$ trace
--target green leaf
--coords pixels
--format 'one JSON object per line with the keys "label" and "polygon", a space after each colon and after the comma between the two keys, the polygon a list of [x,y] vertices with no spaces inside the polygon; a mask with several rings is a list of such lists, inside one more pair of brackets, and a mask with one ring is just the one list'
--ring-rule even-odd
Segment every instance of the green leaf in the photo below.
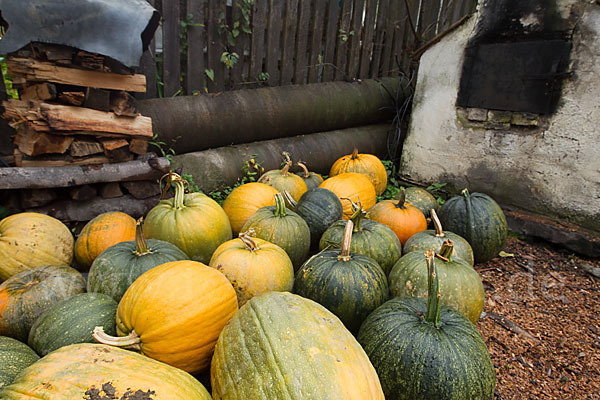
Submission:
{"label": "green leaf", "polygon": [[514,254],[513,253],[509,253],[502,251],[500,251],[499,254],[499,256],[504,258],[509,257],[514,257]]}
{"label": "green leaf", "polygon": [[214,81],[214,70],[212,69],[205,69],[205,73],[210,80],[213,81]]}

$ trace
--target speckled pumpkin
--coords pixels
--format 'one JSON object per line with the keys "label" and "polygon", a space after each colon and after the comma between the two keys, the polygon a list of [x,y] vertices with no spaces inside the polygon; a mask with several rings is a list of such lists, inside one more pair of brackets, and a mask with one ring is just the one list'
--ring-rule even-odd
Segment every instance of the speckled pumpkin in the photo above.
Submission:
{"label": "speckled pumpkin", "polygon": [[56,399],[158,399],[181,400],[210,400],[211,397],[202,384],[186,372],[151,359],[137,353],[105,345],[84,343],[66,346],[49,354],[24,370],[14,382],[3,390],[0,396],[5,400]]}
{"label": "speckled pumpkin", "polygon": [[330,170],[329,175],[331,177],[338,175],[342,173],[353,172],[364,174],[367,176],[375,188],[377,195],[383,194],[387,186],[387,172],[384,165],[377,156],[370,154],[359,154],[357,149],[354,149],[353,153],[342,157],[335,161]]}
{"label": "speckled pumpkin", "polygon": [[23,369],[37,361],[39,357],[34,350],[29,347],[25,344],[15,339],[4,336],[0,336],[0,392],[3,387],[13,382],[15,378]]}
{"label": "speckled pumpkin", "polygon": [[128,215],[122,212],[107,212],[99,215],[87,223],[80,233],[75,243],[75,247],[74,252],[77,265],[81,270],[88,270],[96,257],[105,250],[113,245],[121,242],[134,240],[136,223],[135,219]]}
{"label": "speckled pumpkin", "polygon": [[292,161],[291,160],[286,163],[282,169],[278,170],[271,170],[266,172],[259,178],[258,182],[266,184],[275,188],[279,192],[287,191],[296,202],[307,190],[307,186],[303,179],[299,176],[288,171],[292,165]]}
{"label": "speckled pumpkin", "polygon": [[368,215],[370,219],[380,222],[386,225],[395,232],[403,246],[410,237],[416,233],[427,229],[427,222],[425,217],[422,212],[410,204],[405,202],[403,196],[396,200],[383,200],[368,210]]}
{"label": "speckled pumpkin", "polygon": [[1,282],[20,272],[37,267],[49,265],[70,265],[72,261],[74,240],[70,231],[62,222],[52,217],[38,213],[29,212],[12,215],[0,220],[0,282]]}
{"label": "speckled pumpkin", "polygon": [[223,208],[229,219],[233,233],[233,235],[238,235],[245,222],[260,208],[275,205],[275,200],[274,195],[279,192],[273,187],[263,183],[255,182],[250,182],[237,187],[228,195],[223,204]]}
{"label": "speckled pumpkin", "polygon": [[366,211],[376,204],[376,192],[374,186],[366,175],[360,173],[348,172],[331,177],[325,180],[319,187],[327,189],[336,194],[341,201],[343,206],[343,218],[346,219],[353,215],[352,205],[351,202],[360,202]]}

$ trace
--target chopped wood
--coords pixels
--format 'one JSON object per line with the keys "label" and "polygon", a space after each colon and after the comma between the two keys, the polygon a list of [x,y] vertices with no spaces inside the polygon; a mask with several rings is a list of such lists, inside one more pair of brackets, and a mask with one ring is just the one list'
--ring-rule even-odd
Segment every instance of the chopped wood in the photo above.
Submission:
{"label": "chopped wood", "polygon": [[514,333],[522,336],[528,339],[533,340],[537,340],[532,335],[522,328],[515,323],[506,318],[492,312],[488,312],[485,314],[494,321],[506,329]]}
{"label": "chopped wood", "polygon": [[19,166],[24,167],[51,167],[74,166],[82,166],[99,164],[110,163],[110,159],[103,155],[95,155],[84,157],[72,157],[68,155],[60,155],[56,156],[39,156],[35,158],[31,158],[23,157]]}
{"label": "chopped wood", "polygon": [[83,105],[85,98],[85,93],[78,91],[74,91],[76,92],[63,92],[59,94],[58,98],[65,103],[76,106],[80,106]]}
{"label": "chopped wood", "polygon": [[135,117],[139,114],[137,108],[136,100],[132,95],[124,91],[120,91],[118,92],[113,92],[110,97],[110,111],[113,111],[116,115],[123,116]]}
{"label": "chopped wood", "polygon": [[[58,135],[65,135],[70,136],[68,135],[85,136],[91,136],[101,138],[129,138],[130,136],[125,134],[110,132],[94,131],[84,130],[66,131],[56,130],[52,130],[52,133]],[[141,139],[144,140],[149,140],[147,139]],[[48,130],[50,129],[48,126]],[[38,130],[40,129],[35,129]]]}
{"label": "chopped wood", "polygon": [[110,111],[110,91],[101,89],[87,88],[85,95],[85,100],[83,104],[84,107],[90,108],[103,111]]}
{"label": "chopped wood", "polygon": [[160,186],[156,180],[154,181],[136,181],[122,182],[121,184],[128,192],[130,194],[137,199],[142,199],[154,196],[161,194]]}
{"label": "chopped wood", "polygon": [[58,194],[55,189],[33,189],[29,190],[25,190],[19,191],[20,197],[20,205],[22,209],[24,209],[43,206],[50,203],[58,198]]}
{"label": "chopped wood", "polygon": [[4,107],[4,112],[1,117],[8,120],[11,127],[15,127],[25,122],[40,121],[43,125],[45,123],[39,109],[41,102],[33,100],[23,100],[9,99],[2,102],[2,106]]}
{"label": "chopped wood", "polygon": [[129,146],[129,142],[127,140],[123,139],[100,139],[100,141],[104,149],[108,151],[111,151],[122,147]]}
{"label": "chopped wood", "polygon": [[73,56],[75,50],[71,47],[62,45],[43,43],[32,43],[31,47],[36,54],[43,54],[48,61],[59,61],[63,63],[71,63]]}
{"label": "chopped wood", "polygon": [[8,189],[66,187],[77,185],[105,182],[114,182],[158,179],[170,169],[170,162],[164,157],[157,157],[153,152],[146,155],[136,160],[122,163],[112,163],[90,166],[71,166],[39,168],[0,168],[0,189]]}
{"label": "chopped wood", "polygon": [[103,148],[102,144],[95,140],[91,139],[76,139],[71,145],[69,149],[69,153],[71,156],[78,157],[86,156],[94,154],[102,153],[104,149]]}
{"label": "chopped wood", "polygon": [[18,131],[14,141],[20,151],[27,156],[35,156],[45,154],[50,154],[54,153],[61,154],[65,153],[72,143],[74,139],[72,136],[64,136],[48,134],[49,133],[38,132],[23,125]]}
{"label": "chopped wood", "polygon": [[56,86],[50,83],[39,83],[41,84],[36,84],[25,87],[20,94],[20,100],[38,100],[42,101],[47,100],[51,100],[55,98],[57,93]]}
{"label": "chopped wood", "polygon": [[90,200],[96,197],[97,193],[97,187],[87,184],[86,185],[74,186],[69,189],[69,195],[71,199],[78,201],[85,201]]}
{"label": "chopped wood", "polygon": [[124,139],[100,139],[101,142],[104,148],[104,154],[113,162],[120,162],[129,161],[133,159],[134,155],[129,150],[129,142]]}
{"label": "chopped wood", "polygon": [[129,145],[129,149],[132,153],[140,155],[143,155],[147,153],[148,143],[150,142],[146,139],[134,138],[132,138]]}
{"label": "chopped wood", "polygon": [[107,182],[109,183],[104,183],[100,185],[99,194],[101,197],[105,199],[114,198],[118,197],[123,196],[123,193],[118,182]]}
{"label": "chopped wood", "polygon": [[89,69],[99,71],[106,71],[104,64],[105,57],[101,55],[87,52],[80,50],[75,56],[73,64]]}
{"label": "chopped wood", "polygon": [[73,68],[58,66],[52,63],[39,61],[27,58],[7,57],[7,63],[8,73],[17,79],[21,79],[21,81],[52,82],[87,87],[118,90],[122,90],[136,92],[146,92],[146,83],[145,76],[141,74],[127,75],[96,71]]}

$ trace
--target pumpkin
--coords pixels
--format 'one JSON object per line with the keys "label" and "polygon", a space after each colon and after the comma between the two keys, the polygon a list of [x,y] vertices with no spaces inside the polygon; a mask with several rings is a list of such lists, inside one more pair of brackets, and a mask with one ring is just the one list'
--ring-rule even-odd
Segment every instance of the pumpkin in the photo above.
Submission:
{"label": "pumpkin", "polygon": [[[379,222],[364,218],[366,213],[362,208],[360,204],[352,203],[354,213],[350,218],[354,223],[352,240],[350,250],[351,252],[365,255],[375,260],[384,271],[387,276],[394,265],[402,255],[402,246],[396,234],[387,226]],[[332,247],[341,247],[343,240],[345,226],[345,222],[340,220],[332,224],[323,234],[319,243],[319,249],[322,250]]]}
{"label": "pumpkin", "polygon": [[387,300],[389,292],[386,275],[379,265],[370,257],[360,254],[350,252],[353,227],[353,222],[348,220],[345,227],[343,243],[340,250],[325,250],[312,257],[304,263],[297,273],[294,282],[294,293],[313,300],[325,307],[337,316],[351,332],[356,333],[361,324],[368,314]]}
{"label": "pumpkin", "polygon": [[24,370],[14,382],[3,390],[1,395],[3,400],[28,400],[33,398],[56,399],[158,399],[181,400],[211,400],[210,396],[202,384],[187,373],[134,352],[99,344],[84,343],[67,346],[53,352]]}
{"label": "pumpkin", "polygon": [[[479,274],[465,261],[457,257],[453,259],[453,241],[447,238],[440,251],[435,258],[436,267],[441,280],[442,303],[462,313],[473,323],[477,322],[483,309],[484,299],[484,289]],[[428,280],[426,260],[423,252],[416,251],[405,254],[394,266],[389,276],[390,293],[394,297],[426,297]]]}
{"label": "pumpkin", "polygon": [[93,262],[88,275],[87,286],[88,292],[97,292],[109,295],[117,302],[121,299],[126,290],[140,275],[156,266],[167,262],[188,259],[187,255],[173,244],[165,241],[154,239],[144,239],[141,217],[136,224],[136,232],[135,241],[122,242],[110,247],[99,255]]}
{"label": "pumpkin", "polygon": [[497,256],[504,246],[508,235],[508,229],[505,216],[501,208],[492,198],[485,194],[476,192],[471,194],[465,188],[459,196],[452,197],[439,209],[439,218],[445,228],[465,238],[471,245],[476,263],[488,261]]}
{"label": "pumpkin", "polygon": [[255,399],[384,400],[383,393],[376,373],[361,347],[336,316],[315,302],[287,292],[270,292],[252,298],[241,308],[223,330],[216,345],[211,367],[212,396],[214,400]]}
{"label": "pumpkin", "polygon": [[359,173],[350,172],[340,174],[329,178],[319,185],[319,187],[327,189],[336,194],[341,201],[343,206],[343,218],[347,219],[353,214],[351,201],[356,202],[360,201],[366,211],[376,204],[376,194],[374,186],[368,178],[364,175]]}
{"label": "pumpkin", "polygon": [[307,191],[307,186],[304,180],[296,174],[289,172],[290,167],[292,166],[292,161],[289,159],[281,170],[271,170],[266,172],[259,178],[258,182],[266,184],[275,188],[278,192],[287,191],[297,202],[302,195],[302,194]]}
{"label": "pumpkin", "polygon": [[281,247],[260,238],[253,238],[247,233],[241,233],[237,239],[233,239],[220,245],[211,258],[209,265],[223,273],[229,280],[236,292],[238,303],[240,307],[253,297],[268,291],[291,291],[294,283],[294,270],[293,265],[288,255]]}
{"label": "pumpkin", "polygon": [[82,275],[76,270],[67,266],[46,266],[24,271],[11,277],[0,285],[0,335],[13,337],[23,342],[27,341],[30,328],[38,317],[47,309],[57,302],[85,291],[85,281]]}
{"label": "pumpkin", "polygon": [[[430,211],[432,208],[439,211],[440,205],[437,200],[430,192],[423,188],[414,186],[405,189],[405,201],[417,208],[423,213],[426,218],[430,218]],[[402,192],[399,192],[393,199],[398,199],[402,196]]]}
{"label": "pumpkin", "polygon": [[282,193],[277,193],[275,196],[276,205],[261,208],[245,222],[242,228],[243,233],[249,230],[254,230],[256,237],[260,238],[275,244],[282,248],[287,253],[296,269],[307,259],[310,246],[310,230],[304,219],[294,212],[290,210],[286,209],[284,199]]}
{"label": "pumpkin", "polygon": [[91,265],[96,257],[105,250],[115,244],[126,241],[134,240],[136,222],[134,218],[122,212],[109,212],[98,215],[88,222],[81,231],[75,243],[75,259],[79,268],[86,271]]}
{"label": "pumpkin", "polygon": [[279,193],[276,189],[266,184],[257,182],[250,182],[239,186],[233,189],[223,203],[223,208],[229,219],[232,229],[234,235],[238,235],[246,221],[260,208],[268,206],[275,205],[274,194]]}
{"label": "pumpkin", "polygon": [[323,177],[319,174],[308,170],[305,164],[301,162],[296,163],[302,170],[300,176],[304,181],[307,187],[307,191],[317,187],[324,181]]}
{"label": "pumpkin", "polygon": [[352,172],[365,174],[371,182],[375,188],[377,195],[383,194],[387,186],[387,172],[384,165],[377,156],[370,154],[359,154],[357,149],[355,148],[352,154],[343,156],[334,162],[330,169],[329,176],[332,177],[343,173]]}
{"label": "pumpkin", "polygon": [[0,336],[0,392],[3,387],[13,382],[15,378],[23,369],[37,361],[40,357],[32,349],[23,343],[15,339],[4,336]]}
{"label": "pumpkin", "polygon": [[325,230],[335,222],[342,219],[343,213],[343,207],[341,201],[334,193],[327,189],[317,187],[307,191],[299,200],[295,208],[295,212],[299,215],[306,221],[310,231],[311,241],[316,246]]}
{"label": "pumpkin", "polygon": [[444,284],[444,274],[436,274],[433,250],[429,250],[426,257],[428,268],[428,301],[416,298],[394,298],[375,310],[365,321],[361,327],[357,337],[377,371],[387,400],[474,399],[489,400],[493,399],[496,379],[495,371],[485,344],[477,328],[461,314],[440,304],[444,302],[444,295],[440,291],[440,285]]}
{"label": "pumpkin", "polygon": [[28,342],[29,346],[42,356],[62,347],[76,343],[93,342],[92,332],[96,326],[102,326],[104,330],[112,335],[116,335],[115,321],[117,306],[117,302],[107,295],[99,293],[81,293],[57,303],[42,313],[36,320],[29,333]]}
{"label": "pumpkin", "polygon": [[96,328],[93,335],[97,342],[136,349],[147,356],[192,373],[202,371],[208,367],[215,343],[223,327],[238,309],[236,294],[231,284],[222,273],[199,262],[183,260],[166,263],[156,267],[142,274],[126,291],[118,306],[116,322],[118,338],[103,333],[101,326]]}
{"label": "pumpkin", "polygon": [[0,220],[0,282],[1,282],[20,272],[41,266],[50,265],[70,265],[72,261],[74,239],[69,229],[60,221],[52,217],[40,213],[27,212],[12,215]]}
{"label": "pumpkin", "polygon": [[452,232],[443,231],[442,226],[435,209],[431,209],[430,214],[435,229],[419,232],[410,237],[403,248],[405,254],[414,251],[424,251],[428,249],[432,249],[439,253],[443,243],[447,239],[453,240],[453,251],[452,256],[461,258],[472,266],[474,265],[474,258],[472,249],[468,242],[460,236]]}
{"label": "pumpkin", "polygon": [[392,229],[396,234],[403,246],[410,237],[416,233],[427,229],[427,222],[425,217],[422,212],[410,204],[405,202],[403,196],[396,200],[383,200],[368,210],[368,214],[370,219],[383,223]]}
{"label": "pumpkin", "polygon": [[175,173],[171,172],[166,175],[166,187],[173,185],[176,193],[173,198],[162,200],[148,212],[143,224],[143,232],[145,237],[170,242],[179,248],[192,260],[208,263],[213,252],[220,244],[232,238],[231,226],[226,213],[217,202],[202,193],[184,193],[187,182]]}

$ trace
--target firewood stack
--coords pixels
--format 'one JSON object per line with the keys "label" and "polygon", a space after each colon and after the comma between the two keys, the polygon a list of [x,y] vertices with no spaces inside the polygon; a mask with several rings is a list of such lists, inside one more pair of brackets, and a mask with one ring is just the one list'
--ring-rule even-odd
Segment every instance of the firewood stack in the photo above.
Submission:
{"label": "firewood stack", "polygon": [[145,76],[138,74],[108,57],[83,51],[67,46],[34,43],[7,57],[7,74],[13,78],[13,85],[19,92],[20,100],[10,99],[2,103],[5,109],[2,115],[17,131],[14,140],[16,147],[14,154],[14,164],[18,167],[48,167],[97,164],[130,161],[147,152],[148,142],[153,136],[151,119],[138,113],[135,100],[129,92],[146,92]]}

